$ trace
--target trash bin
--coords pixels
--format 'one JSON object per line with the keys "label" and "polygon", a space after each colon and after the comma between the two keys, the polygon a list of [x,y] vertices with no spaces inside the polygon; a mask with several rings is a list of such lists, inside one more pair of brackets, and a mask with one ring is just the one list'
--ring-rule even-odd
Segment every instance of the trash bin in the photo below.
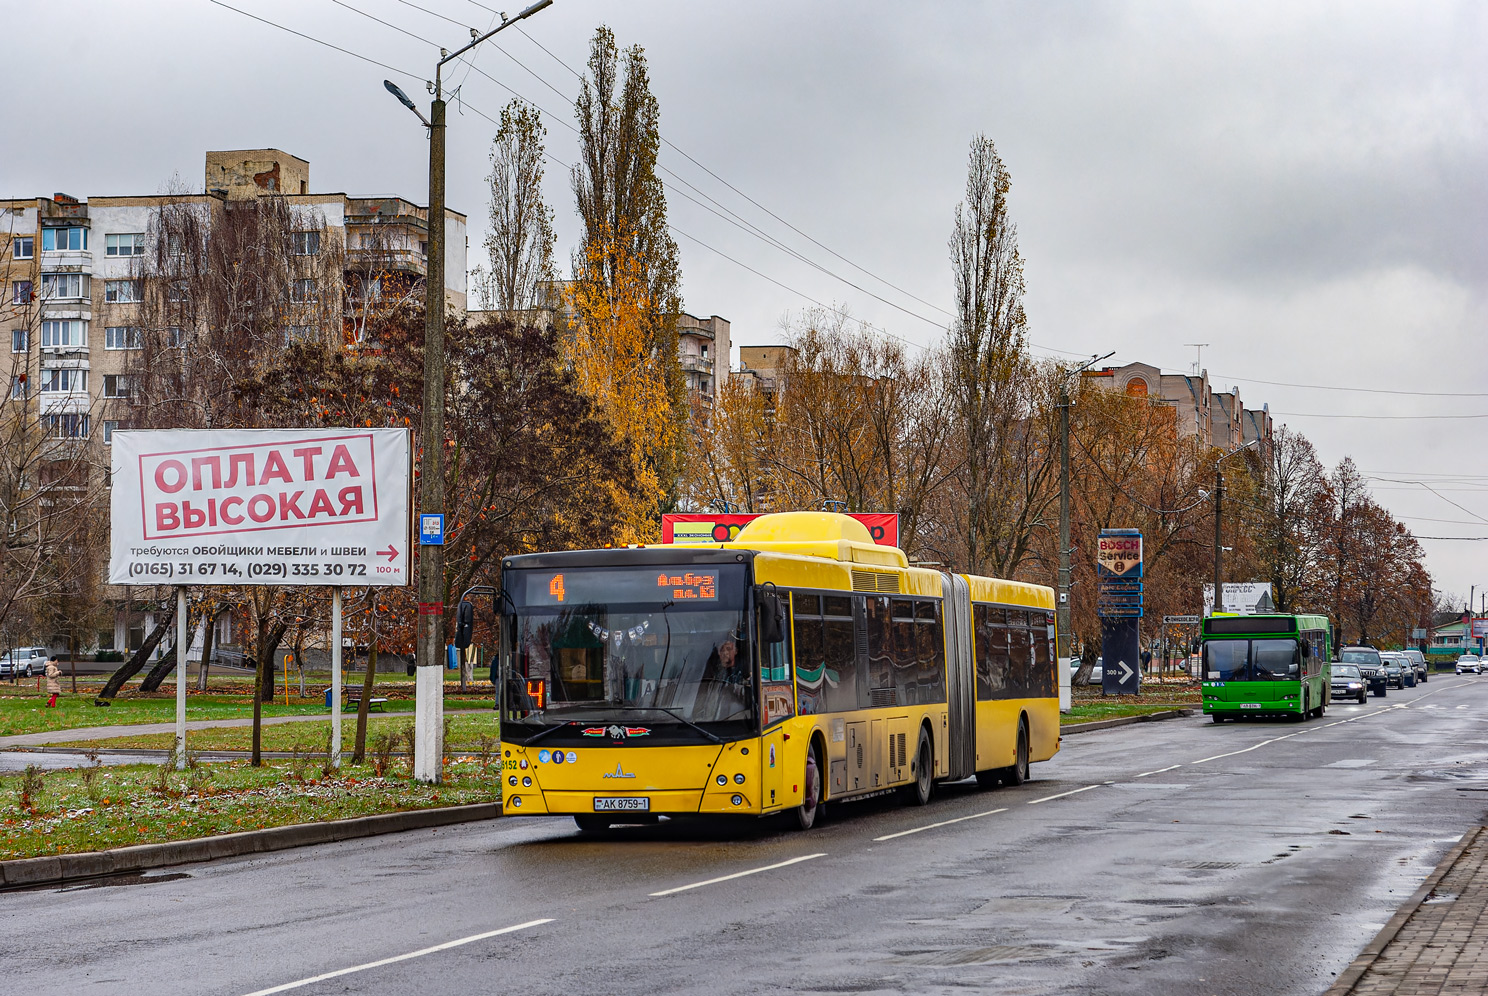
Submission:
{"label": "trash bin", "polygon": [[328,687],[324,693],[324,702],[325,708],[330,709],[333,704],[332,699],[333,689]]}

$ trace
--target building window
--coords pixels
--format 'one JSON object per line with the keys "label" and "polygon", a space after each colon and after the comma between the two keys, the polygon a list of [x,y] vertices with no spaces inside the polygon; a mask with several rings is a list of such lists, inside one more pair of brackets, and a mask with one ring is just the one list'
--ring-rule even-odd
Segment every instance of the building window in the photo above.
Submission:
{"label": "building window", "polygon": [[87,437],[89,429],[89,416],[85,414],[63,414],[47,416],[48,437],[52,439],[82,439]]}
{"label": "building window", "polygon": [[85,348],[87,344],[87,322],[74,320],[47,320],[42,322],[42,339],[41,344],[43,348]]}
{"label": "building window", "polygon": [[131,378],[127,375],[108,374],[104,376],[104,386],[103,397],[117,399],[128,399],[131,395]]}
{"label": "building window", "polygon": [[189,287],[186,281],[174,281],[167,287],[167,299],[169,303],[188,303],[190,298]]}
{"label": "building window", "polygon": [[87,386],[87,370],[46,368],[40,371],[41,383],[40,390],[44,393],[71,393],[85,391]]}
{"label": "building window", "polygon": [[106,420],[102,423],[103,429],[103,442],[106,446],[111,444],[113,432],[118,428],[120,424],[118,420]]}
{"label": "building window", "polygon": [[25,400],[28,396],[26,375],[22,374],[11,377],[11,386],[9,397],[14,400]]}
{"label": "building window", "polygon": [[320,231],[315,231],[293,232],[293,251],[295,255],[307,256],[320,254]]}
{"label": "building window", "polygon": [[125,257],[145,254],[145,235],[141,233],[126,233],[124,234],[112,234],[106,235],[106,257]]}
{"label": "building window", "polygon": [[428,244],[427,241],[420,241],[419,245],[421,255],[427,256],[428,252],[427,248]]}
{"label": "building window", "polygon": [[88,249],[87,238],[88,229],[80,227],[69,227],[67,228],[46,228],[42,230],[43,251],[62,251],[67,250],[78,251]]}
{"label": "building window", "polygon": [[142,341],[141,330],[137,327],[107,327],[105,348],[111,350],[134,350],[142,348]]}
{"label": "building window", "polygon": [[16,305],[25,305],[31,302],[33,291],[33,283],[29,280],[17,280],[12,282],[12,303]]}
{"label": "building window", "polygon": [[312,325],[293,325],[285,327],[285,337],[286,345],[304,341],[312,341],[317,338],[317,328]]}
{"label": "building window", "polygon": [[105,282],[105,303],[139,303],[141,299],[141,282],[132,279],[124,280],[109,280]]}
{"label": "building window", "polygon": [[1146,397],[1149,392],[1147,381],[1141,377],[1133,377],[1126,384],[1125,392],[1128,396],[1139,397]]}
{"label": "building window", "polygon": [[90,282],[88,274],[72,273],[51,273],[42,275],[42,295],[44,299],[69,298],[86,298],[90,290]]}
{"label": "building window", "polygon": [[177,326],[167,328],[166,342],[167,348],[184,348],[187,343],[187,336],[184,328]]}
{"label": "building window", "polygon": [[318,301],[318,288],[313,278],[305,278],[292,281],[290,291],[290,299],[292,303],[302,304],[307,303],[314,303]]}
{"label": "building window", "polygon": [[12,243],[13,257],[16,259],[30,259],[34,257],[34,236],[21,236],[13,238]]}
{"label": "building window", "polygon": [[28,351],[29,347],[29,330],[25,329],[12,329],[12,353],[23,353]]}

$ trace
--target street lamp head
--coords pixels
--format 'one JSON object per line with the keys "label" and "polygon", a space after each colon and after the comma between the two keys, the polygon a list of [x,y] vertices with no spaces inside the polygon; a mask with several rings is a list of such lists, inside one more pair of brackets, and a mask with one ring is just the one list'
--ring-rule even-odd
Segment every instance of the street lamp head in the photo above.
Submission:
{"label": "street lamp head", "polygon": [[425,127],[432,127],[429,121],[424,117],[415,104],[398,86],[391,81],[384,79],[384,86],[391,94],[416,115]]}

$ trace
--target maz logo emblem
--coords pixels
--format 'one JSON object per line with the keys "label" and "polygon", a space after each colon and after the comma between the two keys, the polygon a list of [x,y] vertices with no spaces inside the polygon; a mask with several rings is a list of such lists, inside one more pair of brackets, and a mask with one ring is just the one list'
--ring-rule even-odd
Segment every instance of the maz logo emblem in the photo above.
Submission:
{"label": "maz logo emblem", "polygon": [[605,772],[602,777],[608,779],[632,779],[637,776],[633,773],[628,773],[624,772],[621,764],[617,763],[617,766],[614,772]]}

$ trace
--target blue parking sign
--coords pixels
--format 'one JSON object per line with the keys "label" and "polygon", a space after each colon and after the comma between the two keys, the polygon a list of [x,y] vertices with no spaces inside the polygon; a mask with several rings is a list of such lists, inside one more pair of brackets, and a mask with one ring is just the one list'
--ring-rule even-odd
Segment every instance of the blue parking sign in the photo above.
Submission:
{"label": "blue parking sign", "polygon": [[419,515],[420,531],[420,545],[444,545],[444,514],[421,514]]}

